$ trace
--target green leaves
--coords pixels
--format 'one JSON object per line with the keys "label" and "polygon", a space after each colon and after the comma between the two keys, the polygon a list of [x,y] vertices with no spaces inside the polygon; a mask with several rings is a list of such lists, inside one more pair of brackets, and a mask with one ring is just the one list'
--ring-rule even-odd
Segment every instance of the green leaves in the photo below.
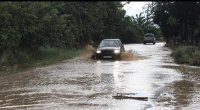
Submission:
{"label": "green leaves", "polygon": [[200,21],[200,5],[197,1],[194,1],[190,2],[156,2],[153,8],[152,9],[154,16],[154,22],[160,26],[163,34],[164,34],[166,40],[168,41],[172,40],[173,41],[177,40],[174,38],[180,36],[182,42],[183,41],[188,43],[191,42],[195,42],[195,40],[199,42],[198,34],[196,34],[196,30],[199,29],[199,25],[198,24]]}
{"label": "green leaves", "polygon": [[119,35],[122,31],[120,27],[125,14],[125,13],[120,2],[33,2],[25,1],[23,2],[1,2],[0,5],[0,55],[6,50],[15,50],[14,53],[20,53],[15,51],[17,51],[36,50],[40,47],[56,47],[61,48],[74,47],[80,47],[88,43],[91,39],[98,43],[105,36],[110,36],[119,37]]}

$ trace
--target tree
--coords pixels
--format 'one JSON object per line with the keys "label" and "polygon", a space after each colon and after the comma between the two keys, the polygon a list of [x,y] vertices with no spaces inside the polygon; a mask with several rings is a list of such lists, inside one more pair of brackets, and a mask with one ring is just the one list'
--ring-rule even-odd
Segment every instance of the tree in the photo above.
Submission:
{"label": "tree", "polygon": [[190,44],[192,44],[193,43],[196,36],[194,35],[195,31],[198,27],[198,23],[200,18],[200,6],[199,2],[195,1],[197,2],[154,2],[155,5],[154,6],[152,9],[152,10],[154,17],[154,22],[160,26],[161,28],[161,30],[167,41],[167,43],[171,43],[169,42],[171,41],[175,42],[177,40],[174,38],[178,38],[180,39],[179,42]]}

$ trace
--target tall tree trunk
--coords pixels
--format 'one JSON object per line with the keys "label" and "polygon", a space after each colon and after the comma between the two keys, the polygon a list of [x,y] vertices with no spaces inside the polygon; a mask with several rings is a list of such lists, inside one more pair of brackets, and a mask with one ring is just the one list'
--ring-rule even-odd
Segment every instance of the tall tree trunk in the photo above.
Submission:
{"label": "tall tree trunk", "polygon": [[187,46],[188,43],[187,36],[187,24],[185,22],[184,29],[184,44],[185,42]]}

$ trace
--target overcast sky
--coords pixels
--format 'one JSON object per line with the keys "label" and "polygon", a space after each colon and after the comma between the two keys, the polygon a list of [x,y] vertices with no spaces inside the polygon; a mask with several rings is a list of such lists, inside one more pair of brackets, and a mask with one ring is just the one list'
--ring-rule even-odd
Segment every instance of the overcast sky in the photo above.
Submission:
{"label": "overcast sky", "polygon": [[130,2],[130,3],[125,5],[124,8],[126,11],[126,15],[131,16],[136,16],[134,15],[141,13],[139,12],[145,11],[141,9],[146,5],[144,4],[148,4],[150,2],[145,1],[147,2],[143,1],[132,1],[134,2]]}

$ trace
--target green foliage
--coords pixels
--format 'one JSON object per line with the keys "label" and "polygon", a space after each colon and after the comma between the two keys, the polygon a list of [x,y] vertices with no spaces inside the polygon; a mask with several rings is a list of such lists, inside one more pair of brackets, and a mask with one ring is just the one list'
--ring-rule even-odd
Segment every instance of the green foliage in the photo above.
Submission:
{"label": "green foliage", "polygon": [[[154,24],[151,17],[149,16],[146,17],[142,14],[144,13],[142,13],[136,14],[136,17],[131,17],[133,23],[135,34],[137,35],[138,39],[135,41],[140,42],[142,42],[144,34],[147,33],[153,33],[155,36],[157,40],[161,40],[162,38],[162,34],[159,27]],[[147,11],[149,7],[147,7],[146,9]],[[146,14],[148,14],[147,12]]]}
{"label": "green foliage", "polygon": [[193,64],[196,65],[200,65],[200,50],[196,50],[194,54]]}
{"label": "green foliage", "polygon": [[[74,47],[78,48],[83,46],[87,44],[90,40],[94,40],[96,42],[100,41],[105,36],[109,36],[117,38],[122,31],[120,28],[121,22],[124,17],[125,12],[122,8],[123,5],[119,2],[35,2],[25,1],[23,2],[0,2],[0,20],[1,18],[0,27],[0,60],[2,55],[8,51],[11,55],[9,56],[18,59],[28,53],[31,53],[35,51],[38,51],[39,47],[50,47],[61,48],[61,49]],[[18,61],[14,61],[14,62],[18,63]]]}
{"label": "green foliage", "polygon": [[189,2],[153,2],[152,12],[153,16],[153,21],[160,26],[162,33],[167,41],[167,43],[174,42],[182,43],[186,43],[192,45],[196,42],[199,42],[200,40],[199,38],[200,34],[199,27],[200,29],[199,21],[200,23],[200,3],[197,1],[193,1]]}
{"label": "green foliage", "polygon": [[122,37],[121,38],[122,42],[127,43],[132,43],[133,42],[138,43],[143,41],[143,38],[144,34],[142,29],[134,25],[130,26],[132,25],[128,26],[126,26],[124,32],[123,30]]}
{"label": "green foliage", "polygon": [[[73,49],[75,48],[70,49],[66,49],[52,48],[48,48],[40,47],[36,53],[36,51],[31,53],[23,53],[23,57],[19,57],[20,60],[16,60],[16,59],[11,53],[7,52],[5,56],[10,58],[12,58],[7,61],[11,61],[13,62],[8,62],[5,64],[0,65],[0,75],[5,74],[12,73],[26,69],[38,66],[42,66],[51,64],[64,60],[72,58],[79,55],[85,51],[84,49]],[[17,61],[18,61],[17,65],[16,62]],[[15,61],[13,61],[14,59]]]}
{"label": "green foliage", "polygon": [[180,45],[189,45],[188,47],[185,46],[176,48],[174,51],[174,57],[176,62],[181,63],[185,63],[195,65],[200,65],[200,57],[199,50],[195,48],[189,46],[200,46],[200,18],[200,2],[196,1],[192,1],[190,2],[153,2],[153,5],[151,9],[154,23],[158,24],[164,37],[167,42],[167,45],[172,47],[173,48]]}
{"label": "green foliage", "polygon": [[30,64],[32,66],[42,65],[56,62],[66,59],[74,58],[72,57],[79,55],[82,51],[83,53],[83,49],[67,49],[51,48],[46,48],[40,47],[38,51],[32,54],[28,55],[29,57],[26,59],[25,59],[23,63],[20,64],[26,63],[24,64]]}
{"label": "green foliage", "polygon": [[200,65],[200,61],[199,63],[200,57],[200,53],[199,55],[200,51],[196,48],[188,46],[183,46],[181,47],[177,47],[175,50],[172,54],[174,57],[176,62],[181,63],[185,63],[195,65]]}
{"label": "green foliage", "polygon": [[[147,22],[146,18],[140,14],[136,19],[132,17],[126,17],[125,14],[122,3],[117,1],[113,2],[61,2],[63,1],[55,2],[36,2],[24,1],[22,2],[0,2],[0,64],[6,63],[12,64],[16,64],[27,61],[31,55],[37,56],[41,50],[41,48],[55,48],[59,49],[74,48],[80,48],[88,44],[92,39],[97,45],[103,38],[118,38],[122,39],[123,43],[143,42],[142,41],[145,32],[149,31],[155,33],[159,30],[155,28],[151,22]],[[40,59],[44,58],[38,56],[39,60]],[[47,53],[51,52],[50,51],[44,51]],[[11,59],[9,61],[5,59]],[[49,53],[52,55],[54,53]],[[7,56],[3,58],[6,54]]]}

